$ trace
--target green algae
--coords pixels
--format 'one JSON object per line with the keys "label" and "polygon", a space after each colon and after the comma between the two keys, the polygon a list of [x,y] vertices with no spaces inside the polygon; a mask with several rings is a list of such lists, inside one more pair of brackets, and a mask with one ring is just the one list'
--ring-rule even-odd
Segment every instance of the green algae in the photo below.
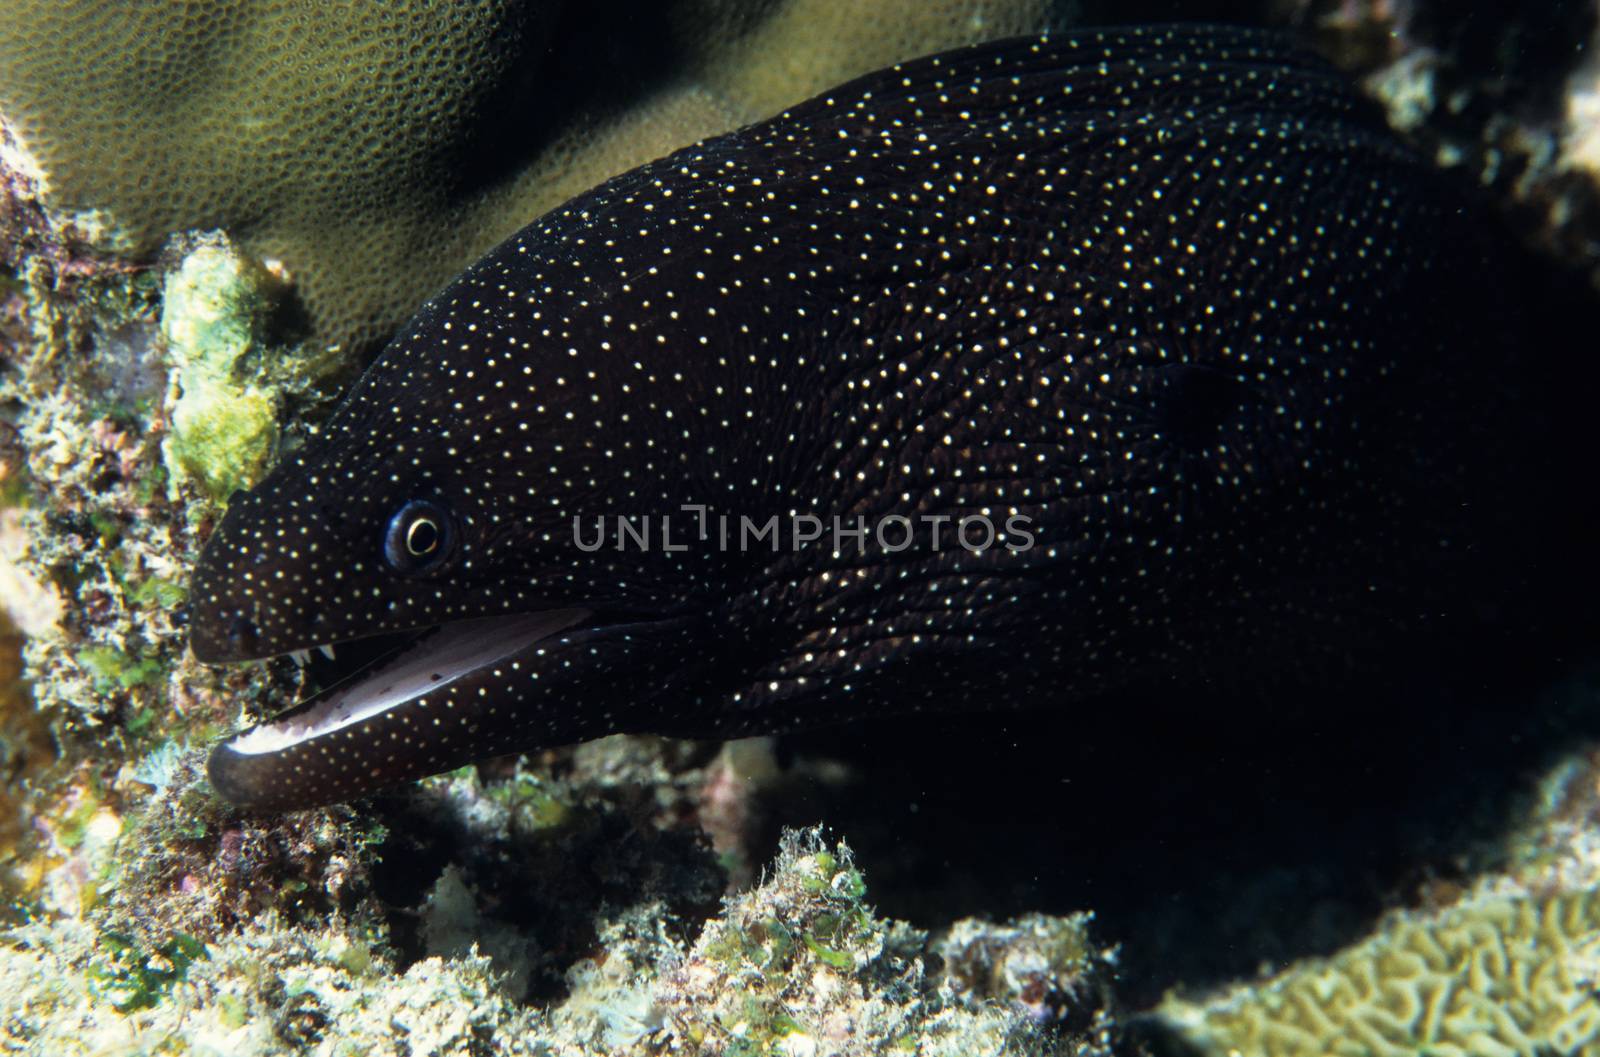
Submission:
{"label": "green algae", "polygon": [[135,657],[109,646],[92,646],[81,650],[78,655],[79,662],[88,673],[97,692],[104,693],[155,685],[166,668],[158,659],[150,657]]}
{"label": "green algae", "polygon": [[102,937],[103,959],[90,965],[86,973],[95,993],[120,1013],[128,1013],[153,1007],[183,981],[193,963],[207,955],[205,944],[193,936],[177,935],[153,950],[144,950],[132,936],[111,932]]}
{"label": "green algae", "polygon": [[263,472],[278,443],[277,402],[271,389],[245,373],[245,361],[255,348],[270,305],[268,275],[221,240],[207,240],[191,251],[166,281],[160,325],[175,372],[178,395],[171,409],[171,431],[161,447],[166,466],[173,477],[168,490],[175,499],[179,482],[192,478],[211,499],[219,501],[254,482]]}
{"label": "green algae", "polygon": [[152,607],[168,611],[175,609],[187,601],[188,591],[186,582],[173,577],[150,576],[133,584],[127,593],[127,598],[132,605],[139,608]]}
{"label": "green algae", "polygon": [[574,806],[550,789],[548,783],[539,776],[518,770],[510,779],[496,784],[487,791],[491,801],[504,807],[514,815],[511,825],[523,831],[557,830],[574,821]]}

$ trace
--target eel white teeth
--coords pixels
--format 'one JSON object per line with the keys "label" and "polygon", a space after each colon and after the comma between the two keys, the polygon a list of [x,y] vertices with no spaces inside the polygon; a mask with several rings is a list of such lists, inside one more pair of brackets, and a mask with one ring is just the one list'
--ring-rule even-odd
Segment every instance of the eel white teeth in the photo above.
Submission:
{"label": "eel white teeth", "polygon": [[319,650],[324,657],[330,660],[335,660],[335,649],[333,645],[323,645],[318,647]]}
{"label": "eel white teeth", "polygon": [[289,655],[297,666],[303,667],[310,662],[310,654],[309,650],[302,649],[298,650],[290,651]]}

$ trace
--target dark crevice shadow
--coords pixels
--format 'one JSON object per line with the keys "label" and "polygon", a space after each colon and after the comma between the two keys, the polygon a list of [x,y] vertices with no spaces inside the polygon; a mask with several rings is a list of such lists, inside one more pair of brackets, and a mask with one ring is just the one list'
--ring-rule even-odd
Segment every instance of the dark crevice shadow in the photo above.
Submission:
{"label": "dark crevice shadow", "polygon": [[705,839],[690,829],[660,829],[651,818],[648,800],[652,790],[640,788],[635,803],[626,803],[630,790],[614,790],[617,801],[572,806],[548,831],[484,833],[462,823],[462,812],[434,793],[411,791],[374,798],[372,807],[388,831],[371,872],[375,893],[385,906],[400,970],[429,955],[423,923],[430,895],[447,865],[455,867],[471,895],[486,953],[494,955],[492,940],[524,946],[528,1002],[539,1004],[557,1000],[567,992],[566,969],[601,949],[594,929],[604,910],[637,905],[658,897],[663,902],[665,928],[693,929],[719,909],[725,875]]}
{"label": "dark crevice shadow", "polygon": [[823,819],[854,846],[879,911],[931,928],[971,914],[999,918],[1031,911],[1095,910],[1099,937],[1122,945],[1122,1001],[1136,1010],[1172,987],[1203,988],[1332,951],[1361,937],[1384,910],[1421,901],[1432,882],[1459,880],[1494,861],[1502,840],[1543,770],[1563,753],[1600,734],[1600,664],[1586,675],[1561,674],[1565,664],[1552,658],[1543,684],[1517,664],[1498,672],[1382,670],[1335,688],[1284,687],[1254,699],[1200,692],[1102,701],[1031,713],[910,717],[787,737],[780,749],[804,776],[806,759],[844,762],[854,779],[844,784],[797,779],[769,802],[773,828]]}
{"label": "dark crevice shadow", "polygon": [[754,855],[771,854],[778,826],[825,821],[854,845],[880,910],[930,928],[964,916],[1094,909],[1102,938],[1122,944],[1122,1001],[1138,1009],[1171,987],[1202,988],[1335,950],[1362,936],[1385,909],[1422,903],[1430,891],[1494,866],[1538,779],[1563,755],[1600,736],[1600,634],[1593,600],[1600,591],[1600,490],[1593,487],[1595,393],[1600,392],[1600,358],[1589,354],[1600,306],[1583,276],[1504,245],[1493,280],[1527,309],[1503,324],[1519,352],[1510,384],[1532,409],[1520,436],[1492,437],[1518,481],[1502,531],[1480,539],[1487,577],[1462,584],[1477,598],[1469,622],[1391,641],[1377,653],[1309,671],[1305,658],[1286,658],[1287,673],[1267,682],[1241,674],[1239,686],[1180,687],[1021,712],[903,716],[784,737],[779,746],[794,777],[767,798],[772,828]]}

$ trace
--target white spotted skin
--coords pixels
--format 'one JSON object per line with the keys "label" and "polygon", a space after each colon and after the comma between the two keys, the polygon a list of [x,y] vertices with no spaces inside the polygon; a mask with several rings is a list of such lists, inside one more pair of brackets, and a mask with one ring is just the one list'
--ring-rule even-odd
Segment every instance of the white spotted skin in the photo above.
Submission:
{"label": "white spotted skin", "polygon": [[[488,756],[623,731],[733,735],[894,711],[1075,702],[1114,687],[1203,679],[1394,631],[1449,604],[1453,567],[1476,542],[1462,499],[1495,485],[1477,458],[1493,419],[1481,254],[1444,187],[1325,66],[1253,31],[1167,26],[982,46],[871,75],[758,125],[706,142],[612,180],[521,231],[425,306],[373,365],[321,433],[230,506],[195,575],[192,643],[202,661],[242,660],[490,614],[582,607],[594,618],[437,694],[279,753],[213,760],[224,793],[254,806],[293,807],[334,800]],[[917,545],[900,552],[577,551],[572,517],[676,514],[693,503],[759,520],[771,513],[1027,516],[1037,541],[1026,553]],[[381,542],[393,511],[420,496],[453,510],[460,536],[450,560],[421,576],[387,566]]]}

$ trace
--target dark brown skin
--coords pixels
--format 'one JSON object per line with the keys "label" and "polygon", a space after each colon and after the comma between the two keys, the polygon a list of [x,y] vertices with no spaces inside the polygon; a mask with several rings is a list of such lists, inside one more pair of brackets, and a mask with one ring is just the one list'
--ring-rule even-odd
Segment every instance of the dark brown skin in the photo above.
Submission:
{"label": "dark brown skin", "polygon": [[[252,807],[291,808],[337,800],[489,756],[628,730],[728,736],[914,709],[1071,705],[1108,689],[1238,678],[1318,657],[1339,661],[1378,640],[1447,622],[1497,586],[1517,509],[1516,453],[1537,441],[1519,400],[1513,314],[1480,229],[1446,180],[1403,147],[1334,72],[1263,33],[1170,26],[983,46],[873,75],[772,119],[620,176],[523,230],[424,307],[375,363],[321,433],[230,506],[194,577],[193,647],[201,661],[241,661],[483,617],[562,610],[571,622],[416,700],[265,752],[218,747],[211,776],[225,796]],[[759,544],[746,551],[697,540],[681,551],[577,547],[573,518],[671,516],[680,542],[697,523],[685,503],[759,524],[775,513],[912,521],[908,547]],[[950,526],[975,515],[1026,526],[979,553],[960,547]]]}

